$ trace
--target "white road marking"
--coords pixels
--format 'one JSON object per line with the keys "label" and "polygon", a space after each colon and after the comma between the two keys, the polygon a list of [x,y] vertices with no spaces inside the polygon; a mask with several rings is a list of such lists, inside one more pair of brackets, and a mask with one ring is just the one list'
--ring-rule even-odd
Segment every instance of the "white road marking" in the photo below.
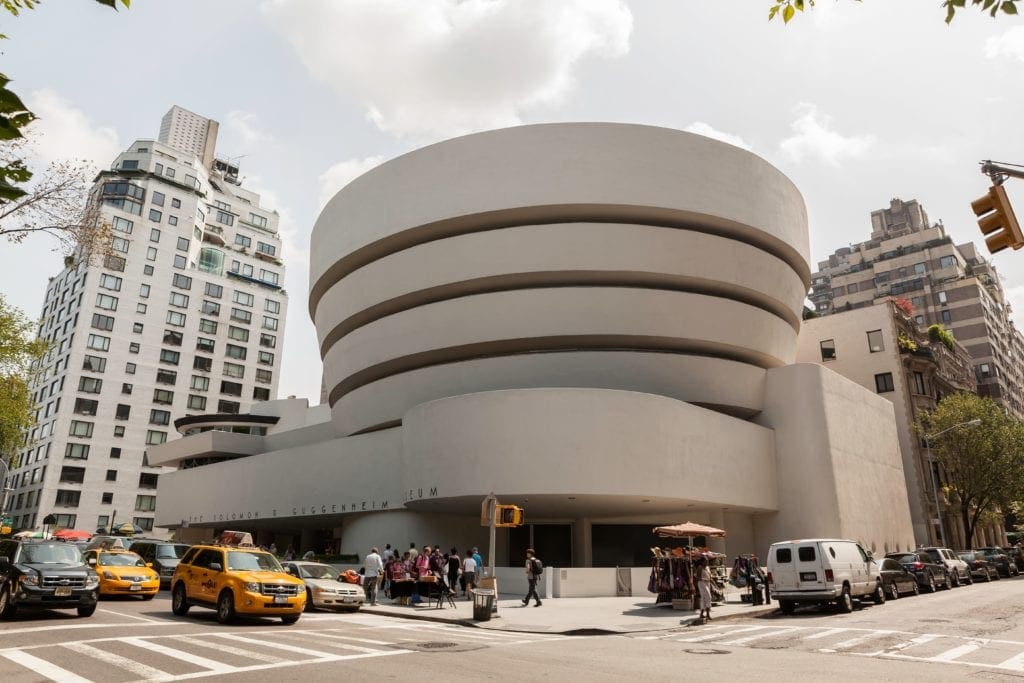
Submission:
{"label": "white road marking", "polygon": [[824,648],[818,651],[825,652],[833,652],[854,647],[872,639],[897,633],[899,631],[883,630],[875,630],[836,644],[829,648]]}
{"label": "white road marking", "polygon": [[297,654],[303,654],[320,659],[328,659],[335,656],[331,653],[274,642],[251,638],[235,634],[221,634],[220,637],[269,648],[279,649]]}
{"label": "white road marking", "polygon": [[929,661],[940,662],[951,662],[962,656],[978,650],[982,646],[981,642],[976,641],[974,642],[969,642],[931,657],[923,658]]}
{"label": "white road marking", "polygon": [[996,665],[997,667],[1017,671],[1024,670],[1024,651],[1022,653],[1008,659]]}
{"label": "white road marking", "polygon": [[196,637],[184,636],[174,636],[175,640],[200,647],[211,648],[224,653],[235,655],[245,658],[252,659],[269,663],[279,663],[289,661],[284,659],[260,652],[235,647],[221,643],[216,643]]}
{"label": "white road marking", "polygon": [[155,643],[143,638],[122,638],[121,642],[187,662],[196,666],[205,668],[215,673],[227,673],[232,671],[236,668],[222,662],[202,657],[194,654]]}
{"label": "white road marking", "polygon": [[110,609],[100,609],[97,611],[104,613],[115,615],[119,617],[139,620],[149,624],[166,623],[166,620],[161,620],[148,618],[135,615],[121,613]]}
{"label": "white road marking", "polygon": [[171,674],[142,663],[84,643],[64,643],[62,647],[83,655],[97,659],[106,664],[122,668],[140,677],[147,679],[162,678]]}
{"label": "white road marking", "polygon": [[717,644],[726,645],[744,645],[750,642],[765,638],[784,635],[803,629],[803,627],[787,627],[773,631],[755,634],[728,641],[721,641]]}
{"label": "white road marking", "polygon": [[3,652],[2,656],[46,678],[63,683],[90,683],[90,681],[38,657],[22,651],[15,650]]}
{"label": "white road marking", "polygon": [[855,653],[867,656],[879,656],[898,653],[908,648],[927,643],[944,636],[936,634],[925,634],[904,642],[890,646],[878,651],[867,653]]}
{"label": "white road marking", "polygon": [[[63,630],[95,629],[106,628],[125,628],[136,627],[139,625],[133,622],[117,623],[108,623],[91,622],[87,623],[78,623],[65,625],[55,624],[49,626],[17,628],[9,629],[5,628],[1,631],[3,636],[14,634],[35,633],[44,631]],[[155,621],[152,625],[169,626],[180,626],[180,623],[170,621],[166,622],[160,621]]]}
{"label": "white road marking", "polygon": [[[358,652],[369,653],[378,652],[382,651],[378,648],[371,648],[352,644],[345,642],[320,642],[315,644],[319,646],[336,647]],[[340,639],[344,637],[319,632],[315,634],[315,639],[323,640],[324,639]],[[286,634],[289,636],[308,639],[308,635],[297,633]]]}
{"label": "white road marking", "polygon": [[[392,645],[392,642],[357,637],[340,634],[335,634],[330,637],[339,638],[343,638],[348,640],[370,644],[383,645]],[[323,636],[326,632],[321,631],[319,634]]]}
{"label": "white road marking", "polygon": [[688,638],[676,639],[676,642],[692,643],[709,641],[722,637],[730,637],[736,634],[771,628],[767,626],[749,626],[738,629],[734,628],[728,631]]}
{"label": "white road marking", "polygon": [[804,637],[804,640],[812,640],[824,638],[851,630],[847,628],[831,628],[818,633],[807,636]]}

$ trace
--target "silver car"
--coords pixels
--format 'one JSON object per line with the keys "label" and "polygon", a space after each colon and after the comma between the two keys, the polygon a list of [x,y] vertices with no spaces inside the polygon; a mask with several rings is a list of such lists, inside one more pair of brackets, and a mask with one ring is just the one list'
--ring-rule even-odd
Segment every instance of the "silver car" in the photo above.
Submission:
{"label": "silver car", "polygon": [[362,586],[341,581],[339,572],[331,566],[315,562],[299,561],[289,561],[282,564],[286,572],[303,580],[306,586],[307,596],[306,609],[334,609],[352,611],[356,611],[364,604],[365,596]]}
{"label": "silver car", "polygon": [[951,586],[969,585],[973,583],[970,567],[960,556],[948,548],[938,547],[919,547],[916,552],[926,554],[936,562],[945,566],[949,577]]}

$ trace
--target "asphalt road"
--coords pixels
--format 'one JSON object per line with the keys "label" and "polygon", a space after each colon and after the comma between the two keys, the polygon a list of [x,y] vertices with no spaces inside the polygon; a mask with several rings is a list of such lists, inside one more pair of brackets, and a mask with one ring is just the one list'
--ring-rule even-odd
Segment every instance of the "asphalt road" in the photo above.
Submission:
{"label": "asphalt road", "polygon": [[[788,617],[777,614],[619,636],[577,637],[504,632],[371,615],[307,614],[295,625],[285,626],[276,620],[248,620],[224,627],[216,622],[213,611],[194,607],[187,617],[173,616],[166,591],[149,603],[128,599],[104,601],[91,619],[60,612],[29,614],[0,623],[0,682],[15,683],[34,681],[168,681],[205,678],[242,681],[407,679],[468,676],[475,680],[508,680],[528,678],[607,680],[683,680],[713,677],[751,677],[760,680],[965,680],[1024,680],[1024,577],[962,588],[859,608],[849,615],[811,609]],[[545,604],[557,610],[557,599]]]}

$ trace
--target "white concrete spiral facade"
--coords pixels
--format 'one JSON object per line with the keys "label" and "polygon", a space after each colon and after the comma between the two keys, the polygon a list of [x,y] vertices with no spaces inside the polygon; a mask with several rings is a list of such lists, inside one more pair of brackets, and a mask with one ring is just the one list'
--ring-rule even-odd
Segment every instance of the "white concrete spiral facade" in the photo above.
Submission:
{"label": "white concrete spiral facade", "polygon": [[[766,369],[792,364],[803,299],[809,283],[805,208],[798,191],[784,175],[753,154],[708,138],[669,129],[621,124],[546,124],[493,131],[450,140],[409,153],[372,170],[339,192],[323,210],[312,235],[310,306],[323,354],[325,384],[340,435],[398,425],[406,411],[423,401],[488,390],[552,386],[624,389],[661,394],[738,416],[751,416],[761,408],[751,390]],[[721,372],[738,382],[692,381],[694,377],[709,379]]]}

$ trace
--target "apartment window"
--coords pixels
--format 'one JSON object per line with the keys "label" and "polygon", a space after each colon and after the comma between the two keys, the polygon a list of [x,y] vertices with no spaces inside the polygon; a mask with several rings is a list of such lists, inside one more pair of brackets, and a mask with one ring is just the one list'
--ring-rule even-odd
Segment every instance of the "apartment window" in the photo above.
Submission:
{"label": "apartment window", "polygon": [[212,371],[212,359],[210,358],[199,356],[194,357],[193,367],[198,370],[208,372]]}
{"label": "apartment window", "polygon": [[67,443],[65,451],[65,458],[72,459],[87,459],[90,451],[90,446],[87,444]]}
{"label": "apartment window", "polygon": [[179,208],[181,207],[181,203],[180,199],[176,198],[172,198],[171,203],[171,207],[174,208]]}
{"label": "apartment window", "polygon": [[173,403],[173,392],[168,390],[160,389],[154,389],[153,398],[153,403],[165,405],[169,405]]}
{"label": "apartment window", "polygon": [[230,317],[233,320],[247,324],[251,322],[251,313],[247,311],[237,308],[232,308]]}
{"label": "apartment window", "polygon": [[169,297],[169,305],[181,308],[187,308],[189,300],[188,296],[179,292],[171,291]]}
{"label": "apartment window", "polygon": [[262,327],[269,330],[276,331],[278,328],[278,319],[264,315]]}
{"label": "apartment window", "polygon": [[155,510],[156,504],[156,496],[150,495],[137,495],[136,499],[135,508],[136,511],[145,511],[150,512]]}
{"label": "apartment window", "polygon": [[178,237],[176,245],[177,250],[186,252],[189,250],[190,242],[189,238],[183,237]]}
{"label": "apartment window", "polygon": [[876,392],[879,393],[884,393],[894,391],[893,377],[892,373],[875,374]]}
{"label": "apartment window", "polygon": [[162,212],[156,209],[150,209],[148,217],[150,221],[156,222],[160,222],[162,218]]}
{"label": "apartment window", "polygon": [[117,404],[115,414],[115,419],[120,420],[128,420],[130,416],[131,406],[127,404]]}
{"label": "apartment window", "polygon": [[172,282],[173,286],[178,288],[187,290],[191,289],[192,282],[192,278],[181,274],[174,274]]}
{"label": "apartment window", "polygon": [[223,293],[223,286],[211,283],[206,283],[205,288],[205,295],[215,298],[221,298]]}
{"label": "apartment window", "polygon": [[918,325],[923,325],[924,323],[924,316],[922,315],[919,315],[915,316],[915,323]]}
{"label": "apartment window", "polygon": [[219,400],[218,403],[218,413],[227,414],[237,414],[240,409],[240,403],[231,401]]}
{"label": "apartment window", "polygon": [[121,447],[111,447],[109,457],[112,459],[120,459],[122,451]]}
{"label": "apartment window", "polygon": [[165,175],[170,178],[174,178],[176,173],[175,169],[172,167],[168,166],[165,171]]}
{"label": "apartment window", "polygon": [[265,311],[267,312],[276,314],[280,312],[280,302],[270,299],[265,300]]}
{"label": "apartment window", "polygon": [[146,445],[158,445],[166,442],[167,438],[167,434],[166,432],[151,430],[147,430]]}
{"label": "apartment window", "polygon": [[159,369],[156,374],[156,382],[162,384],[174,385],[176,381],[177,372],[163,369]]}
{"label": "apartment window", "polygon": [[96,298],[96,307],[107,310],[116,311],[118,303],[118,298],[110,295],[99,293]]}
{"label": "apartment window", "polygon": [[208,377],[192,375],[191,379],[190,388],[193,390],[204,391],[208,390],[210,381]]}
{"label": "apartment window", "polygon": [[274,256],[276,253],[276,247],[272,245],[261,242],[257,242],[257,252],[271,256]]}
{"label": "apartment window", "polygon": [[112,331],[114,324],[114,317],[102,315],[97,313],[98,314],[93,314],[91,322],[91,327],[106,331]]}
{"label": "apartment window", "polygon": [[180,358],[180,352],[164,349],[162,349],[160,353],[160,362],[174,365],[178,365]]}
{"label": "apartment window", "polygon": [[990,364],[984,363],[979,366],[979,374],[981,378],[988,378],[993,375]]}
{"label": "apartment window", "polygon": [[279,283],[279,275],[277,272],[271,271],[264,269],[260,269],[260,280],[271,284],[276,285]]}
{"label": "apartment window", "polygon": [[937,293],[937,299],[940,304],[948,304],[948,299],[947,294],[944,290]]}
{"label": "apartment window", "polygon": [[253,213],[249,213],[249,223],[256,226],[263,228],[267,227],[267,221],[266,217]]}
{"label": "apartment window", "polygon": [[234,217],[230,214],[223,211],[217,210],[215,216],[215,221],[228,226],[233,226]]}
{"label": "apartment window", "polygon": [[852,283],[847,286],[847,290],[849,294],[852,294],[857,292],[859,288],[859,287],[858,283]]}
{"label": "apartment window", "polygon": [[245,360],[247,355],[247,349],[241,346],[230,344],[226,344],[225,350],[226,350],[225,356],[242,360]]}
{"label": "apartment window", "polygon": [[201,337],[197,337],[196,349],[200,351],[209,352],[213,352],[215,348],[215,340]]}
{"label": "apartment window", "polygon": [[145,265],[143,271],[144,275],[148,276],[152,276],[154,273],[154,267],[151,265]]}
{"label": "apartment window", "polygon": [[836,349],[834,340],[830,339],[828,340],[824,340],[820,342],[820,352],[822,361],[834,360],[836,357]]}
{"label": "apartment window", "polygon": [[270,384],[272,381],[272,373],[270,370],[258,369],[255,372],[255,381],[259,383]]}
{"label": "apartment window", "polygon": [[173,267],[177,269],[185,269],[187,265],[187,258],[183,255],[177,254],[174,256]]}
{"label": "apartment window", "polygon": [[173,311],[168,311],[167,313],[166,320],[167,324],[174,326],[181,327],[185,326],[186,316],[184,313]]}
{"label": "apartment window", "polygon": [[98,408],[98,401],[93,399],[77,398],[75,401],[73,411],[76,414],[95,416]]}
{"label": "apartment window", "polygon": [[[148,240],[155,243],[159,243],[162,234],[160,229],[156,228],[151,228],[150,236]],[[147,260],[155,260],[156,256],[156,247],[149,247],[149,251],[146,253],[152,252],[152,258],[147,255]]]}
{"label": "apartment window", "polygon": [[253,399],[257,401],[266,401],[270,399],[270,389],[263,387],[254,387],[253,392]]}
{"label": "apartment window", "polygon": [[113,492],[103,492],[101,498],[101,504],[111,504],[113,500]]}
{"label": "apartment window", "polygon": [[76,490],[67,490],[57,489],[55,504],[59,506],[73,507],[77,507],[79,504],[81,492]]}
{"label": "apartment window", "polygon": [[914,393],[922,395],[927,395],[926,385],[923,373],[915,371],[912,376],[914,384]]}
{"label": "apartment window", "polygon": [[190,394],[188,397],[187,408],[194,410],[205,411],[206,407],[206,398],[203,396]]}
{"label": "apartment window", "polygon": [[953,256],[944,256],[939,259],[939,268],[945,268],[952,267],[956,265],[956,258]]}
{"label": "apartment window", "polygon": [[138,488],[156,489],[158,486],[158,479],[159,475],[154,473],[141,473],[139,477]]}
{"label": "apartment window", "polygon": [[120,168],[123,170],[134,170],[138,169],[138,160],[126,160],[121,161]]}
{"label": "apartment window", "polygon": [[274,354],[270,352],[264,351],[258,351],[258,363],[268,365],[273,365],[274,361]]}
{"label": "apartment window", "polygon": [[223,369],[223,374],[228,377],[237,378],[244,378],[245,365],[226,362],[225,361]]}
{"label": "apartment window", "polygon": [[105,351],[109,351],[110,339],[111,338],[99,335],[89,334],[87,340],[87,347],[94,350]]}
{"label": "apartment window", "polygon": [[127,383],[122,383],[122,389],[121,393],[128,395],[132,394],[133,388],[133,384]]}
{"label": "apartment window", "polygon": [[122,284],[122,278],[104,273],[100,275],[99,286],[103,288],[115,291],[120,291]]}
{"label": "apartment window", "polygon": [[72,420],[70,423],[69,436],[72,436],[84,438],[92,438],[94,427],[94,423],[82,421]]}
{"label": "apartment window", "polygon": [[242,396],[242,384],[228,381],[221,381],[220,393],[235,396]]}
{"label": "apartment window", "polygon": [[916,263],[913,267],[915,274],[925,274],[927,270],[925,263]]}
{"label": "apartment window", "polygon": [[105,371],[106,359],[103,357],[89,355],[85,355],[83,359],[83,363],[82,370],[91,372],[102,373]]}
{"label": "apartment window", "polygon": [[[155,247],[148,247],[147,251],[146,260],[151,261],[155,261],[157,257],[158,251]],[[152,270],[146,274],[152,274]]]}
{"label": "apartment window", "polygon": [[137,367],[135,363],[126,363],[125,370],[125,374],[135,374]]}
{"label": "apartment window", "polygon": [[111,225],[113,230],[127,234],[131,234],[133,229],[133,221],[116,216],[112,218]]}
{"label": "apartment window", "polygon": [[102,386],[102,379],[84,376],[80,378],[78,390],[84,393],[90,393],[97,394],[101,392]]}
{"label": "apartment window", "polygon": [[884,346],[882,333],[881,329],[867,332],[869,351],[872,353],[879,352],[884,350]]}
{"label": "apartment window", "polygon": [[144,329],[144,324],[140,322],[133,323],[132,332],[136,334],[141,334]]}
{"label": "apartment window", "polygon": [[254,300],[254,296],[250,293],[239,291],[233,291],[233,301],[240,305],[252,307]]}
{"label": "apartment window", "polygon": [[112,255],[107,255],[104,259],[103,266],[104,268],[118,272],[123,272],[125,268],[126,262],[124,258]]}
{"label": "apartment window", "polygon": [[229,326],[228,335],[231,339],[244,342],[247,342],[249,338],[249,330],[239,327],[233,326]]}
{"label": "apartment window", "polygon": [[252,239],[249,237],[242,234],[235,234],[234,244],[246,248],[251,247],[252,243]]}
{"label": "apartment window", "polygon": [[951,311],[947,310],[941,310],[941,318],[942,322],[947,323],[951,323],[952,319]]}
{"label": "apartment window", "polygon": [[85,468],[81,467],[67,466],[63,466],[61,472],[59,481],[71,483],[84,483]]}
{"label": "apartment window", "polygon": [[121,237],[115,236],[111,238],[111,248],[115,251],[122,253],[127,253],[130,246],[130,240]]}
{"label": "apartment window", "polygon": [[276,336],[267,334],[262,334],[261,332],[259,343],[260,345],[265,347],[272,348],[276,347]]}
{"label": "apartment window", "polygon": [[106,474],[105,481],[117,481],[117,470],[111,470],[106,470]]}
{"label": "apartment window", "polygon": [[219,316],[220,308],[220,303],[204,300],[201,309],[201,313],[205,315]]}
{"label": "apartment window", "polygon": [[182,346],[183,336],[181,332],[170,330],[165,330],[163,336],[163,343],[167,345],[176,346]]}
{"label": "apartment window", "polygon": [[151,285],[147,284],[140,285],[140,290],[139,294],[140,298],[149,298],[151,289]]}
{"label": "apartment window", "polygon": [[169,424],[170,418],[170,411],[152,409],[150,413],[150,424],[157,425],[161,425],[165,426]]}
{"label": "apartment window", "polygon": [[133,517],[133,524],[137,526],[145,531],[152,531],[154,522],[152,518],[137,517]]}

